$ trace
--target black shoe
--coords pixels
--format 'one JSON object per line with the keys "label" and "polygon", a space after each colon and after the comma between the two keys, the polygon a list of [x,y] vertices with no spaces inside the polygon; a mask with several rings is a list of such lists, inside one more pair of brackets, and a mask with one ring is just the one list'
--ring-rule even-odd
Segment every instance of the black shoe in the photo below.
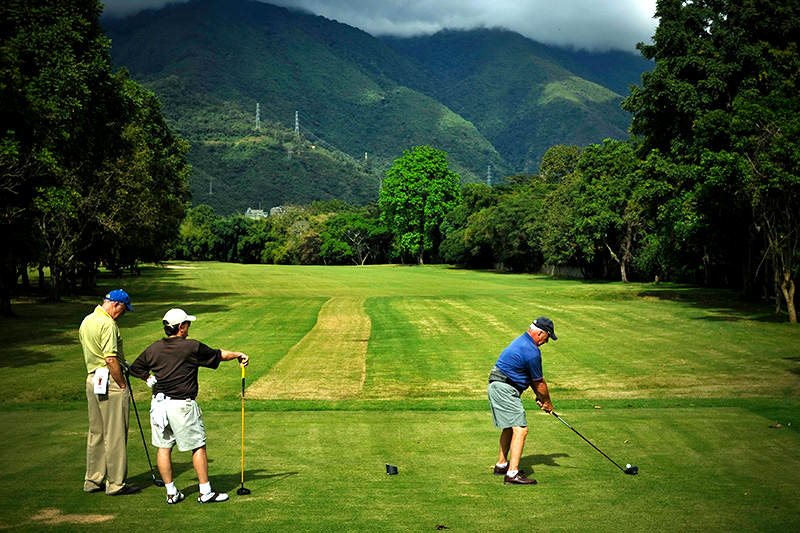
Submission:
{"label": "black shoe", "polygon": [[129,485],[125,484],[123,488],[118,491],[114,493],[108,494],[111,496],[127,495],[139,493],[141,490],[140,488],[134,485]]}
{"label": "black shoe", "polygon": [[537,484],[536,480],[532,478],[528,478],[520,469],[514,477],[511,477],[506,474],[504,478],[504,484],[515,484],[526,485],[530,484],[532,485]]}
{"label": "black shoe", "polygon": [[507,473],[508,469],[508,465],[507,463],[505,467],[499,467],[495,464],[494,469],[493,471],[494,475],[504,475]]}

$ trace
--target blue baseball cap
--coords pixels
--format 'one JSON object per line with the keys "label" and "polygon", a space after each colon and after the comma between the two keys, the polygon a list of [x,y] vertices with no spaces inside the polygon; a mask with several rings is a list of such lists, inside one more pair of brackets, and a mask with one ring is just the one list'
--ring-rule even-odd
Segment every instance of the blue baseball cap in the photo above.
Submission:
{"label": "blue baseball cap", "polygon": [[130,297],[124,290],[120,289],[116,289],[111,291],[105,296],[105,300],[108,300],[114,302],[124,303],[126,307],[126,310],[133,312],[134,310],[133,306],[131,305],[131,301]]}

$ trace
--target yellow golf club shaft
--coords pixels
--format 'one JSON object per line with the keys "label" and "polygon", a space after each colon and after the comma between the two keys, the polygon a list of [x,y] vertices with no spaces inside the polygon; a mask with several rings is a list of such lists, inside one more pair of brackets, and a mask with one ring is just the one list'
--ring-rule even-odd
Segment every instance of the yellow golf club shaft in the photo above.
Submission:
{"label": "yellow golf club shaft", "polygon": [[241,414],[241,425],[242,429],[241,434],[241,482],[243,487],[244,475],[244,437],[245,433],[244,416],[245,390],[245,366],[241,364],[242,384],[242,390],[241,403],[242,407]]}

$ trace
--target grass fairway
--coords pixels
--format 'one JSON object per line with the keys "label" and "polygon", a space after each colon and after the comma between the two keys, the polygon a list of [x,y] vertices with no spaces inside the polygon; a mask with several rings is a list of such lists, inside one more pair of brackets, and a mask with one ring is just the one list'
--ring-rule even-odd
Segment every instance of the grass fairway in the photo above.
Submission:
{"label": "grass fairway", "polygon": [[[97,292],[50,306],[31,300],[15,301],[16,319],[0,319],[0,405],[0,529],[16,531],[154,529],[204,530],[391,531],[437,530],[437,525],[460,531],[732,531],[797,531],[800,527],[800,416],[800,328],[774,320],[769,309],[740,303],[732,293],[671,285],[591,283],[433,267],[309,267],[184,263],[144,269],[141,278],[102,278]],[[248,373],[246,480],[251,496],[235,496],[239,484],[240,374],[234,363],[200,372],[200,398],[209,437],[210,473],[215,489],[230,491],[232,501],[218,506],[196,505],[197,484],[188,453],[174,453],[176,482],[188,499],[177,507],[164,505],[164,490],[153,486],[133,415],[128,445],[130,480],[146,488],[138,495],[117,498],[81,493],[85,455],[86,410],[83,389],[84,370],[76,327],[108,289],[121,285],[131,294],[137,310],[120,320],[128,360],[161,335],[159,319],[169,307],[180,306],[198,317],[190,335],[214,346],[246,351],[252,358]],[[527,400],[531,430],[521,465],[539,480],[538,487],[507,487],[491,473],[499,432],[493,428],[485,397],[486,376],[499,351],[540,314],[554,319],[559,340],[543,347],[544,367],[557,412],[617,462],[639,465],[640,476],[626,476],[553,417],[541,413]],[[148,389],[140,382],[133,383],[147,438]],[[399,476],[385,476],[386,462],[399,466]]]}

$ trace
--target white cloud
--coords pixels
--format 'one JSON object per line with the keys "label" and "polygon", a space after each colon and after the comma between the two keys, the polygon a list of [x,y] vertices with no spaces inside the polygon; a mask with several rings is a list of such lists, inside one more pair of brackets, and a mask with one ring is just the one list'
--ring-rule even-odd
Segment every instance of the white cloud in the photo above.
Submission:
{"label": "white cloud", "polygon": [[653,17],[655,10],[655,0],[511,0],[274,0],[270,3],[287,7],[297,7],[359,28],[376,36],[383,35],[409,36],[435,32],[442,29],[470,29],[478,27],[502,27],[547,44],[595,50],[619,49],[633,51],[637,42],[649,42],[658,23]]}
{"label": "white cloud", "polygon": [[[636,42],[649,42],[658,22],[653,17],[655,10],[655,0],[384,0],[270,0],[275,5],[299,8],[361,29],[375,36],[387,35],[406,36],[434,33],[442,29],[472,29],[478,27],[502,27],[547,44],[595,50],[616,49],[634,51]],[[177,0],[107,0],[105,13],[115,16],[123,16],[148,8],[156,8]]]}

